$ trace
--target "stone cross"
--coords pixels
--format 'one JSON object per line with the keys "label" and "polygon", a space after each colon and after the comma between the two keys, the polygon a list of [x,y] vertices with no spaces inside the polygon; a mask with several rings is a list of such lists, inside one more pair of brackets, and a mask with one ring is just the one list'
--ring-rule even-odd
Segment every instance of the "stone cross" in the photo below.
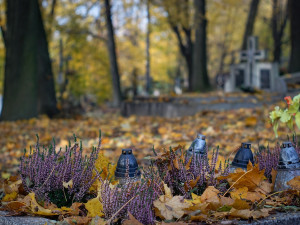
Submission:
{"label": "stone cross", "polygon": [[254,36],[250,36],[248,39],[247,48],[248,49],[240,52],[240,57],[241,61],[246,61],[247,63],[246,72],[248,75],[246,81],[246,85],[249,86],[253,86],[254,77],[255,73],[254,71],[255,65],[257,60],[261,60],[266,58],[266,52],[263,50],[257,50],[258,40],[258,38]]}

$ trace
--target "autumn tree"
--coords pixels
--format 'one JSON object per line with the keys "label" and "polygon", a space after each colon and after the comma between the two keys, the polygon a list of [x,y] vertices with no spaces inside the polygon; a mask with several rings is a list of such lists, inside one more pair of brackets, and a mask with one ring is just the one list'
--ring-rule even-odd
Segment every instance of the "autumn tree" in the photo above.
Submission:
{"label": "autumn tree", "polygon": [[257,13],[260,0],[251,0],[250,7],[249,6],[249,11],[246,23],[244,34],[243,36],[242,47],[243,50],[247,49],[247,43],[248,37],[252,35],[253,33],[254,25],[256,18]]}
{"label": "autumn tree", "polygon": [[107,36],[108,34],[107,41],[107,46],[109,54],[110,66],[111,73],[112,77],[113,97],[113,106],[117,107],[120,106],[122,99],[122,95],[120,85],[120,78],[118,64],[117,59],[116,48],[114,30],[112,22],[111,7],[110,0],[105,0],[106,18]]}
{"label": "autumn tree", "polygon": [[194,22],[195,24],[195,41],[193,51],[193,68],[192,83],[191,85],[192,91],[204,91],[210,89],[210,84],[208,75],[207,70],[207,48],[206,37],[207,39],[206,30],[207,23],[206,12],[206,0],[194,0],[195,16]]}
{"label": "autumn tree", "polygon": [[39,114],[45,114],[52,116],[57,113],[53,74],[48,49],[48,44],[42,18],[38,0],[6,0],[6,9],[6,29],[4,29],[4,39],[6,51],[6,55],[4,87],[3,108],[1,120],[10,120],[25,119],[37,116]]}
{"label": "autumn tree", "polygon": [[284,34],[284,30],[286,26],[288,17],[288,8],[286,2],[284,1],[273,0],[272,3],[272,13],[271,24],[272,28],[273,46],[273,61],[276,62],[280,63],[281,54],[282,50],[281,48],[282,44],[282,38]]}
{"label": "autumn tree", "polygon": [[299,64],[300,58],[300,8],[300,1],[298,0],[289,0],[289,7],[290,27],[291,47],[290,60],[289,65],[289,69],[291,73],[298,72],[300,71],[300,62]]}

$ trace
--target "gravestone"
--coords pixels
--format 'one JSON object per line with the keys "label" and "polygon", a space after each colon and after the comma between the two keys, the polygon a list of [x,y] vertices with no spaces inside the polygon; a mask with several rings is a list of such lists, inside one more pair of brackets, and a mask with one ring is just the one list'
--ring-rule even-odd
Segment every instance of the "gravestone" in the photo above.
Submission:
{"label": "gravestone", "polygon": [[251,35],[248,40],[247,50],[240,52],[241,63],[230,66],[230,77],[226,80],[224,88],[225,92],[233,92],[237,90],[242,87],[250,87],[256,89],[275,92],[282,92],[286,91],[285,85],[279,77],[279,71],[277,63],[267,62],[259,62],[266,59],[266,51],[262,50],[258,50],[257,46],[258,44],[258,38]]}

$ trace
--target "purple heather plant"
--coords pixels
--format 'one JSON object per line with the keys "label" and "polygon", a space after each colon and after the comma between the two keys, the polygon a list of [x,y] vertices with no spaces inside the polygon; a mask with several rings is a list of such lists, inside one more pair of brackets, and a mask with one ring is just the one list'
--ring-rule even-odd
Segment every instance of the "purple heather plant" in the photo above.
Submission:
{"label": "purple heather plant", "polygon": [[137,181],[129,178],[127,182],[123,185],[111,186],[109,181],[102,181],[101,193],[101,197],[103,205],[103,211],[106,219],[122,219],[126,218],[129,212],[139,221],[144,224],[155,224],[155,214],[153,206],[153,202],[161,195],[163,194],[161,187],[161,180],[159,176],[153,168],[148,171],[144,171],[144,179]]}
{"label": "purple heather plant", "polygon": [[[211,161],[208,159],[207,154],[201,155],[194,153],[192,157],[188,159],[183,159],[183,153],[181,147],[178,147],[174,149],[170,148],[169,152],[163,155],[165,157],[156,157],[155,163],[158,169],[160,175],[163,180],[171,189],[174,195],[181,195],[186,198],[190,198],[192,192],[198,194],[198,195],[202,194],[206,187],[211,185],[217,187],[221,192],[226,188],[226,184],[221,182],[217,182],[216,176],[216,165],[218,157],[219,152],[219,148],[215,151],[213,151]],[[229,163],[226,161],[223,167],[220,163],[218,170],[219,173],[225,176],[229,173]],[[197,180],[196,186],[191,186],[190,182],[193,180]],[[209,148],[206,147],[206,153]]]}
{"label": "purple heather plant", "polygon": [[[24,152],[24,156],[21,157],[20,170],[22,180],[24,187],[27,192],[34,192],[39,199],[49,201],[55,204],[59,207],[64,206],[69,206],[75,201],[79,202],[83,200],[91,186],[97,177],[93,177],[92,173],[95,168],[94,164],[99,152],[101,143],[101,132],[100,134],[98,147],[93,149],[89,157],[83,157],[83,149],[80,141],[80,147],[76,141],[76,136],[74,135],[75,144],[71,147],[71,141],[64,152],[60,149],[57,153],[55,143],[53,139],[53,144],[46,148],[44,147],[41,149],[38,136],[37,137],[37,142],[34,150],[30,150],[29,156],[26,156],[26,149]],[[62,186],[64,182],[68,182],[72,180],[73,184],[68,186],[68,188]]]}
{"label": "purple heather plant", "polygon": [[268,145],[267,148],[261,148],[256,154],[256,162],[258,163],[260,171],[261,170],[265,169],[265,175],[270,181],[272,177],[271,176],[272,169],[277,170],[278,163],[281,149],[279,144],[278,142],[274,148],[270,148]]}

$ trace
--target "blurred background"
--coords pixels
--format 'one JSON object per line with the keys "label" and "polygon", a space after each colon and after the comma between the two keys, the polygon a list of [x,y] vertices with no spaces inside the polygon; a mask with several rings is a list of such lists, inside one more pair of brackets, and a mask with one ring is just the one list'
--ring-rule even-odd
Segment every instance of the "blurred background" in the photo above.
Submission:
{"label": "blurred background", "polygon": [[[136,100],[166,102],[173,98],[182,97],[205,99],[214,96],[219,100],[225,102],[220,97],[225,96],[224,85],[230,74],[231,65],[240,63],[240,52],[247,49],[247,41],[250,36],[258,36],[257,49],[264,49],[266,54],[263,60],[278,65],[278,76],[296,79],[289,85],[293,93],[298,91],[298,73],[300,69],[300,1],[293,0],[45,0],[0,0],[0,24],[1,28],[0,49],[0,141],[1,155],[12,159],[11,163],[17,165],[15,158],[20,155],[22,149],[34,145],[35,133],[39,133],[42,143],[48,144],[54,135],[61,146],[67,143],[74,133],[84,140],[85,147],[97,142],[98,129],[102,129],[104,135],[103,146],[112,159],[115,155],[114,150],[134,145],[140,152],[139,161],[147,154],[153,145],[158,146],[172,144],[190,144],[198,131],[211,136],[208,141],[225,149],[223,155],[229,154],[232,149],[242,141],[262,142],[266,144],[275,139],[268,117],[269,111],[273,109],[275,102],[263,103],[272,96],[283,97],[290,89],[281,94],[250,88],[231,93],[231,97],[255,96],[251,103],[263,102],[247,109],[226,107],[228,111],[212,111],[202,110],[193,115],[176,118],[141,117],[133,115],[121,116],[119,111],[124,103]],[[286,128],[279,128],[279,135],[286,137]]]}

